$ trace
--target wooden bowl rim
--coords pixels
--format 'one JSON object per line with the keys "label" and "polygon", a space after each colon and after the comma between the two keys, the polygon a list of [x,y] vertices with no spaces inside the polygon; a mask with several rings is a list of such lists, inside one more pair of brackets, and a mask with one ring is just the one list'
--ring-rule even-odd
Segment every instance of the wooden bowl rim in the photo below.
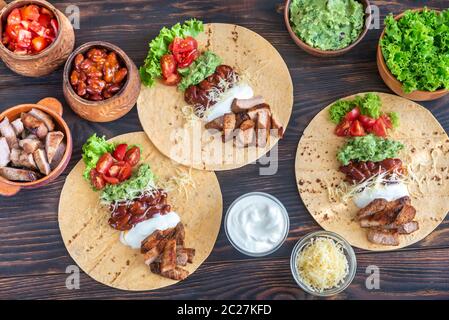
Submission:
{"label": "wooden bowl rim", "polygon": [[68,165],[65,163],[70,156],[71,156],[73,145],[71,133],[69,128],[63,117],[59,115],[54,111],[48,107],[37,104],[21,104],[7,109],[0,114],[0,121],[2,121],[8,114],[17,110],[17,109],[28,108],[30,110],[33,108],[39,109],[52,116],[53,119],[60,125],[64,131],[66,143],[66,149],[64,154],[60,162],[56,168],[50,172],[50,174],[42,178],[35,181],[29,182],[21,182],[11,181],[4,178],[0,176],[0,182],[11,186],[26,187],[30,187],[44,183],[49,180],[52,180],[58,177],[62,172],[62,167]]}
{"label": "wooden bowl rim", "polygon": [[[391,72],[388,67],[385,61],[381,48],[380,44],[385,35],[386,27],[384,27],[379,39],[377,47],[377,57],[378,57],[377,61],[381,64],[381,68],[385,73],[385,75],[393,81],[396,85],[402,89],[403,85]],[[449,93],[449,90],[445,89],[439,89],[435,91],[428,91],[416,90],[408,94],[404,92],[404,95],[410,96],[411,95],[421,95],[419,94],[426,95],[439,95],[445,93],[443,92]],[[404,16],[406,12],[410,11],[415,12],[420,12],[424,11],[428,7],[421,7],[423,8],[408,9],[393,17],[396,21],[400,19]],[[435,11],[440,12],[440,10],[434,9],[430,9]]]}
{"label": "wooden bowl rim", "polygon": [[[134,63],[126,53],[121,48],[116,45],[109,42],[101,41],[90,41],[80,46],[71,53],[66,62],[63,73],[63,85],[73,99],[80,103],[85,107],[100,107],[108,104],[120,98],[124,95],[131,82],[131,71],[138,67],[134,67]],[[79,96],[74,90],[69,80],[69,74],[72,70],[73,61],[77,54],[81,52],[85,52],[93,47],[103,47],[118,54],[120,59],[124,62],[128,71],[126,82],[123,85],[119,92],[112,97],[105,100],[99,101],[93,101],[85,99]]]}
{"label": "wooden bowl rim", "polygon": [[10,13],[11,9],[23,6],[29,4],[37,4],[46,8],[52,11],[56,18],[58,22],[58,33],[53,43],[38,54],[32,55],[19,55],[10,50],[3,45],[2,41],[0,41],[0,50],[1,50],[14,57],[15,59],[25,61],[30,61],[41,58],[46,56],[50,53],[51,49],[55,47],[61,40],[62,30],[62,22],[59,10],[47,1],[43,0],[15,0],[4,7],[0,12],[0,35],[1,37],[3,26],[3,17],[6,12]]}
{"label": "wooden bowl rim", "polygon": [[[293,30],[290,23],[290,9],[291,0],[286,0],[284,10],[284,20],[288,31],[290,35],[298,46],[303,49],[309,50],[322,57],[326,57],[327,56],[332,57],[340,55],[348,52],[351,50],[361,42],[369,31],[369,26],[372,19],[372,14],[370,9],[371,5],[369,0],[357,0],[364,5],[365,13],[365,20],[364,29],[356,40],[348,46],[344,48],[336,50],[322,50],[311,46],[304,42]],[[369,13],[365,12],[369,10]]]}

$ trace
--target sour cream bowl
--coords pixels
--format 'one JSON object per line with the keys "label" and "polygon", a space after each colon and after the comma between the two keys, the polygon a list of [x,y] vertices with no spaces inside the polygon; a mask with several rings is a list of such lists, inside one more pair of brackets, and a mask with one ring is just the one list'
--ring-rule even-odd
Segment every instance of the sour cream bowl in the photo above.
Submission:
{"label": "sour cream bowl", "polygon": [[260,257],[270,255],[279,249],[283,244],[288,236],[290,225],[288,212],[282,203],[275,197],[265,193],[259,192],[253,192],[241,196],[234,201],[227,211],[224,221],[224,226],[225,232],[232,246],[240,252],[246,255],[254,257]]}

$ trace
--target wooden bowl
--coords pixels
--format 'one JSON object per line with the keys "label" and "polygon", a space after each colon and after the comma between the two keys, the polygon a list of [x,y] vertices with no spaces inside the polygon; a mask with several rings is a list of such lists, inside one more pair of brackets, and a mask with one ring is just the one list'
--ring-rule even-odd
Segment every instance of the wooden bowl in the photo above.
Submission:
{"label": "wooden bowl", "polygon": [[[86,43],[75,50],[68,59],[64,68],[63,81],[63,88],[65,99],[73,110],[81,117],[93,122],[109,122],[120,118],[129,112],[136,103],[141,87],[139,72],[136,66],[123,50],[116,46],[110,43],[101,41],[95,41]],[[127,78],[121,89],[117,94],[110,98],[102,101],[90,101],[79,96],[74,90],[70,82],[70,74],[73,68],[73,63],[75,56],[79,53],[84,53],[94,47],[103,48],[116,53],[118,57],[128,70]]]}
{"label": "wooden bowl", "polygon": [[7,116],[10,121],[12,121],[20,117],[22,112],[27,112],[33,108],[39,109],[48,114],[53,118],[57,129],[64,133],[66,144],[66,150],[64,155],[57,167],[48,175],[38,180],[30,182],[14,182],[0,177],[0,195],[5,196],[12,196],[21,190],[19,189],[28,189],[37,188],[46,185],[57,178],[66,168],[70,160],[73,147],[72,138],[70,130],[68,126],[62,117],[63,112],[63,108],[60,102],[54,98],[44,98],[36,104],[23,104],[8,109],[0,114],[0,122]]}
{"label": "wooden bowl", "polygon": [[291,0],[286,0],[284,11],[284,16],[285,24],[289,33],[291,37],[298,46],[305,51],[310,54],[314,56],[321,57],[334,57],[342,55],[348,52],[360,43],[367,33],[368,32],[372,17],[371,10],[370,2],[367,0],[357,0],[363,4],[365,12],[365,25],[364,29],[357,40],[345,48],[337,50],[322,50],[311,46],[306,43],[299,38],[293,30],[290,24],[290,8]]}
{"label": "wooden bowl", "polygon": [[21,75],[31,77],[38,77],[48,75],[62,65],[73,50],[75,42],[75,37],[73,28],[68,19],[65,15],[48,2],[43,0],[16,0],[7,5],[3,0],[0,0],[0,9],[2,9],[0,13],[0,35],[3,34],[3,27],[9,14],[13,9],[30,4],[35,4],[39,6],[44,7],[52,11],[58,21],[59,27],[58,33],[54,42],[47,48],[38,54],[34,55],[18,55],[8,49],[0,42],[0,57],[11,70]]}
{"label": "wooden bowl", "polygon": [[[384,59],[380,43],[383,38],[385,34],[385,27],[379,39],[377,50],[377,62],[378,70],[382,79],[385,83],[392,91],[398,95],[413,101],[430,101],[438,99],[448,94],[449,91],[445,89],[438,90],[433,92],[416,90],[410,93],[405,93],[402,88],[403,87],[401,82],[397,80],[395,76],[391,73]],[[405,12],[395,16],[394,20],[398,20],[404,16]],[[423,8],[412,10],[413,11],[422,11],[425,9]]]}

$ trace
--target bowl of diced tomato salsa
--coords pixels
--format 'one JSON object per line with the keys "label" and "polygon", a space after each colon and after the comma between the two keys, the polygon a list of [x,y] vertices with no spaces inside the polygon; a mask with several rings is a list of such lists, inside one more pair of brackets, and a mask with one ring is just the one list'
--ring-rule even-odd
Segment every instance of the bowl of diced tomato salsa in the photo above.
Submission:
{"label": "bowl of diced tomato salsa", "polygon": [[58,10],[46,1],[41,0],[27,1],[17,0],[4,7],[0,14],[0,34],[1,38],[0,47],[0,56],[9,68],[18,73],[27,76],[37,77],[49,74],[63,64],[74,48],[74,31],[68,19]]}

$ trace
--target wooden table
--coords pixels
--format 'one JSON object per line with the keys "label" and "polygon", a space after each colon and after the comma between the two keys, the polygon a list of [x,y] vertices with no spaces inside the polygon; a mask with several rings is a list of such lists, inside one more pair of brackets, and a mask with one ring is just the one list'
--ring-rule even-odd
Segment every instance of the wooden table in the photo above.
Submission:
{"label": "wooden table", "polygon": [[[222,22],[239,24],[255,31],[272,43],[285,59],[293,78],[295,106],[285,139],[279,145],[279,172],[274,176],[259,176],[258,165],[249,165],[241,169],[217,174],[223,193],[225,210],[235,198],[248,191],[266,191],[278,197],[290,212],[291,228],[288,240],[279,251],[269,257],[256,259],[244,256],[231,247],[222,228],[212,254],[200,268],[185,281],[171,287],[150,292],[133,293],[112,289],[96,282],[82,273],[80,290],[67,290],[65,284],[67,266],[74,264],[63,244],[58,227],[57,216],[59,196],[66,176],[81,157],[81,145],[94,132],[110,137],[124,133],[142,130],[135,108],[125,117],[115,122],[106,124],[93,123],[80,119],[65,105],[65,117],[74,135],[74,147],[72,159],[66,171],[56,181],[41,189],[21,192],[13,198],[0,198],[0,298],[33,299],[60,298],[227,299],[312,299],[296,286],[291,274],[289,263],[291,250],[296,242],[307,233],[320,229],[300,201],[295,182],[294,163],[297,144],[304,129],[318,111],[338,98],[359,92],[372,91],[389,92],[377,72],[375,54],[380,30],[371,30],[363,42],[351,52],[343,57],[324,59],[309,56],[293,43],[286,30],[280,8],[280,0],[228,0],[225,7],[222,0],[193,1],[155,0],[77,1],[70,2],[79,6],[81,14],[81,29],[76,31],[76,46],[92,40],[109,41],[121,46],[139,66],[147,54],[147,44],[162,28],[195,16],[206,22]],[[408,248],[392,252],[376,253],[357,250],[358,268],[356,278],[347,290],[334,299],[371,299],[420,298],[449,299],[449,222],[447,218],[435,231],[424,240]],[[46,96],[55,96],[63,101],[62,86],[62,69],[41,79],[28,79],[14,74],[0,62],[0,111],[19,103],[34,102]],[[389,12],[399,13],[408,8],[415,8],[425,5],[441,9],[447,1],[371,1],[379,6],[382,18]],[[448,96],[436,102],[423,104],[430,109],[449,132]],[[380,268],[380,290],[366,290],[366,267],[375,264]],[[67,4],[62,1],[50,1],[64,12]]]}

